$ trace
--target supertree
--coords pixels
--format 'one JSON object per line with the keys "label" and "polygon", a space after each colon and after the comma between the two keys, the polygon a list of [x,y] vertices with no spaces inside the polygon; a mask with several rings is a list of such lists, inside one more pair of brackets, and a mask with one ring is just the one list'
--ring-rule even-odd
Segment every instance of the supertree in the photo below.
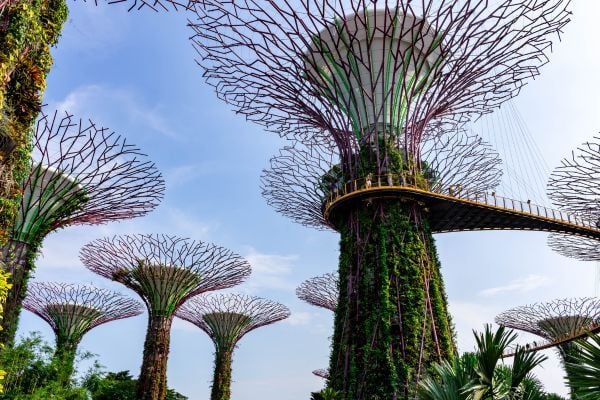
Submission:
{"label": "supertree", "polygon": [[337,276],[333,273],[329,273],[324,275],[312,278],[302,283],[296,290],[297,297],[306,302],[312,305],[330,310],[335,312],[339,295],[338,280]]}
{"label": "supertree", "polygon": [[526,345],[525,349],[532,351],[554,347],[557,348],[562,360],[563,364],[572,361],[571,357],[577,352],[577,346],[571,342],[586,336],[592,332],[600,331],[600,298],[575,298],[573,299],[560,299],[547,302],[513,308],[498,315],[495,320],[498,325],[527,332],[544,338],[545,342],[536,342]]}
{"label": "supertree", "polygon": [[215,362],[213,382],[211,392],[211,400],[229,400],[231,396],[232,356],[238,343],[249,331],[286,319],[290,314],[288,308],[276,302],[257,297],[234,294],[220,294],[218,295],[207,295],[194,297],[188,301],[176,312],[176,316],[194,324],[204,331],[212,340],[215,346]]}
{"label": "supertree", "polygon": [[99,239],[84,246],[81,251],[81,260],[88,269],[100,275],[121,283],[134,291],[142,298],[148,309],[149,317],[140,376],[138,380],[137,400],[164,400],[167,391],[166,374],[170,340],[170,330],[175,313],[189,298],[202,293],[232,287],[242,282],[251,272],[250,265],[242,258],[229,250],[210,243],[159,234],[151,235],[138,234]]}
{"label": "supertree", "polygon": [[[600,137],[596,137],[585,143],[572,152],[570,157],[562,160],[561,165],[556,168],[551,175],[548,184],[548,194],[554,204],[562,210],[593,222],[596,226],[600,227]],[[586,261],[600,261],[599,241],[582,237],[551,234],[548,241],[551,248],[568,257]]]}
{"label": "supertree", "polygon": [[[54,61],[49,48],[56,45],[60,37],[64,23],[68,17],[67,0],[0,0],[0,247],[9,239],[10,229],[18,210],[21,193],[20,186],[26,178],[29,167],[29,152],[32,145],[30,132],[41,109],[42,99],[46,84],[46,78]],[[158,11],[186,9],[189,4],[175,0],[90,0],[89,3],[126,4],[130,10],[151,9]]]}
{"label": "supertree", "polygon": [[323,379],[328,379],[329,377],[329,371],[326,369],[317,369],[312,372],[314,375]]}
{"label": "supertree", "polygon": [[102,324],[113,321],[138,315],[144,310],[140,303],[118,293],[92,286],[74,284],[47,282],[34,282],[29,287],[27,295],[23,303],[23,307],[46,321],[54,331],[56,339],[56,346],[52,362],[56,363],[57,379],[60,385],[65,386],[69,384],[74,367],[74,360],[77,349],[84,335],[92,329]]}
{"label": "supertree", "polygon": [[30,170],[22,185],[23,194],[18,213],[13,225],[9,241],[0,250],[5,267],[11,274],[12,287],[4,306],[3,330],[0,335],[3,344],[14,340],[22,301],[27,289],[27,281],[35,266],[34,261],[44,239],[49,233],[68,226],[85,224],[92,225],[142,216],[154,209],[162,199],[165,185],[161,175],[152,162],[136,147],[128,143],[125,138],[106,128],[97,125],[91,121],[80,120],[67,113],[61,116],[56,112],[50,115],[44,115],[37,121]]}
{"label": "supertree", "polygon": [[[331,388],[342,391],[347,399],[382,398],[408,398],[429,364],[452,355],[454,348],[437,256],[430,228],[437,218],[425,200],[436,197],[446,204],[447,230],[461,230],[456,211],[458,202],[422,193],[434,185],[436,175],[422,157],[424,143],[449,131],[460,130],[462,123],[493,110],[518,93],[527,80],[538,75],[540,66],[546,63],[551,44],[549,36],[558,34],[570,18],[566,0],[506,0],[491,4],[484,0],[385,0],[361,0],[341,2],[313,0],[278,1],[274,0],[204,0],[195,11],[198,17],[193,38],[206,79],[235,111],[275,132],[310,146],[333,147],[340,160],[329,167],[325,183],[340,182],[345,194],[337,201],[334,185],[330,185],[334,201],[321,203],[324,223],[341,233],[339,270],[340,289],[328,383]],[[370,186],[386,177],[414,187],[409,192]],[[494,223],[488,229],[511,228],[498,211]]]}

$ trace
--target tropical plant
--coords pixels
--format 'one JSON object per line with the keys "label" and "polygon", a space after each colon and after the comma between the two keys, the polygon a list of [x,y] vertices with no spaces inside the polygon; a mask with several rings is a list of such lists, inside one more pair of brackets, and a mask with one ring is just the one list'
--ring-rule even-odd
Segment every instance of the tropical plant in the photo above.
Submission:
{"label": "tropical plant", "polygon": [[499,365],[503,354],[515,340],[517,335],[513,332],[501,327],[494,333],[490,325],[486,325],[483,333],[474,332],[477,345],[475,353],[466,353],[451,363],[447,361],[432,367],[431,376],[421,382],[419,386],[418,399],[423,400],[546,400],[547,396],[542,387],[541,383],[530,373],[533,369],[544,361],[546,357],[517,348],[512,366]]}
{"label": "tropical plant", "polygon": [[330,388],[326,388],[319,392],[315,392],[311,393],[311,400],[341,400],[342,398],[342,393],[334,390]]}
{"label": "tropical plant", "polygon": [[592,335],[586,340],[579,341],[575,345],[579,351],[576,351],[566,364],[567,376],[568,382],[576,400],[596,400],[600,398],[600,335]]}

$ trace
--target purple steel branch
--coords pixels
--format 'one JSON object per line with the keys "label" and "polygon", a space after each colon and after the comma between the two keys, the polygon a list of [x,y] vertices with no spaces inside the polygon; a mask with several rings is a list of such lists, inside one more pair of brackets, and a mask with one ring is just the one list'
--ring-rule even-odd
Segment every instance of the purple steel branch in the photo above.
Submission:
{"label": "purple steel branch", "polygon": [[[375,134],[395,138],[415,161],[420,161],[419,150],[427,131],[433,127],[452,126],[489,112],[517,94],[526,82],[539,74],[539,68],[547,62],[552,43],[548,35],[560,33],[569,20],[568,0],[504,0],[493,6],[487,0],[426,0],[417,2],[401,0],[380,2],[368,0],[341,2],[314,0],[281,1],[277,0],[202,0],[194,8],[199,19],[191,24],[194,31],[192,39],[199,54],[198,63],[204,68],[204,75],[220,97],[249,119],[285,136],[320,144],[324,130],[337,145],[345,167],[360,144],[372,142]],[[373,94],[384,80],[394,83],[381,94],[383,103],[390,101],[393,93],[401,93],[406,103],[406,113],[398,113],[391,125],[401,127],[401,135],[389,133],[390,127],[366,128],[365,120],[353,121],[350,115],[357,106],[357,98],[374,102]],[[383,23],[375,29],[389,37],[399,25],[418,36],[407,52],[388,48],[360,51],[362,38],[357,32],[370,32],[368,13],[375,15],[377,10]],[[427,73],[426,85],[416,85],[405,77],[408,63],[418,66],[414,74]],[[323,76],[316,73],[323,62],[336,78],[329,84],[336,87],[323,88]],[[367,87],[350,95],[340,82],[360,82]],[[371,58],[378,50],[385,57],[395,54],[388,63],[371,64]],[[420,58],[438,54],[432,70],[425,71]],[[366,82],[356,69],[369,69],[373,82]],[[376,116],[386,115],[383,108],[375,106],[370,112]],[[348,48],[353,62],[346,61]],[[363,130],[361,137],[357,138],[356,129]],[[406,46],[397,39],[395,46]]]}
{"label": "purple steel branch", "polygon": [[296,290],[297,297],[306,302],[312,305],[334,311],[336,310],[339,296],[339,280],[336,274],[330,273],[324,275],[312,278],[302,283]]}

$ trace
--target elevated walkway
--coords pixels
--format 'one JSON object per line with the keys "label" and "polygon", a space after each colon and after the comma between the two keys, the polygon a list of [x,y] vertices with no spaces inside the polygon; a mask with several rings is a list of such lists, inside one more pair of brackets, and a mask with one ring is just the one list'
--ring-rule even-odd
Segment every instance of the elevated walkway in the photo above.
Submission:
{"label": "elevated walkway", "polygon": [[342,187],[334,188],[330,197],[323,204],[324,218],[333,224],[335,214],[354,203],[371,201],[375,199],[404,199],[420,203],[430,214],[429,220],[433,233],[491,230],[524,230],[562,233],[600,240],[600,230],[596,225],[596,221],[587,221],[560,211],[533,204],[529,201],[521,201],[499,196],[494,193],[473,193],[462,190],[458,187],[449,189],[445,194],[411,183],[411,178],[394,176],[382,176],[369,179],[367,178],[345,183]]}

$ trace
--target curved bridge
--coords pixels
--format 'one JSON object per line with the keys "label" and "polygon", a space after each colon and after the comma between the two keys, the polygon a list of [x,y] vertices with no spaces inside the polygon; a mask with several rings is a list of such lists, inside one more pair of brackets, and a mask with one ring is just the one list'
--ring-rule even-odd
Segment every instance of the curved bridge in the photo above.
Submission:
{"label": "curved bridge", "polygon": [[470,193],[459,188],[443,193],[427,190],[411,184],[404,179],[362,179],[344,184],[342,188],[334,189],[331,196],[324,202],[323,211],[326,220],[331,221],[335,213],[355,202],[386,198],[405,199],[420,203],[430,214],[429,222],[433,233],[490,230],[522,230],[564,233],[600,240],[600,229],[595,222],[587,221],[560,211],[533,204],[529,201],[525,202],[498,196],[494,193]]}

